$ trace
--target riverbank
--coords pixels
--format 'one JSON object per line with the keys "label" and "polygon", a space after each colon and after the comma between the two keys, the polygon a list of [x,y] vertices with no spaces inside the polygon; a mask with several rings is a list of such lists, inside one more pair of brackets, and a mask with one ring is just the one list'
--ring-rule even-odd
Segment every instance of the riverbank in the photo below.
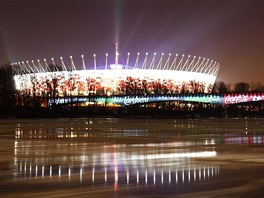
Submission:
{"label": "riverbank", "polygon": [[90,107],[67,107],[45,108],[16,107],[4,107],[0,108],[0,118],[63,118],[94,117],[106,117],[129,118],[207,118],[211,117],[218,118],[231,118],[236,117],[240,118],[247,117],[255,117],[259,118],[264,117],[264,111],[246,111],[240,108],[231,106],[227,107],[209,108],[200,108],[193,110],[171,110],[160,108],[144,108],[135,106],[129,107],[108,107],[92,106]]}

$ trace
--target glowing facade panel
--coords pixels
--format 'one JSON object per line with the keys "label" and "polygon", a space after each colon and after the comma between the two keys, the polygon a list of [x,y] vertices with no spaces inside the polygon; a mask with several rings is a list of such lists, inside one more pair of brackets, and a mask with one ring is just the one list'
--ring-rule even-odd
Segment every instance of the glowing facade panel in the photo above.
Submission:
{"label": "glowing facade panel", "polygon": [[14,76],[16,87],[21,93],[30,95],[41,96],[46,96],[55,94],[57,96],[68,96],[87,95],[91,94],[102,95],[109,94],[114,95],[137,94],[175,94],[180,93],[183,91],[189,93],[210,93],[216,77],[211,75],[199,73],[183,71],[159,70],[133,69],[122,69],[118,70],[82,70],[69,72],[69,71],[34,73],[19,75]]}
{"label": "glowing facade panel", "polygon": [[[96,56],[94,53],[94,63],[93,70],[86,70],[83,57],[82,55],[83,70],[77,70],[71,56],[70,58],[71,64],[70,69],[66,67],[61,56],[62,67],[57,65],[52,58],[52,65],[48,65],[44,58],[44,66],[39,62],[38,68],[36,65],[31,65],[27,62],[17,63],[12,64],[17,75],[14,76],[16,87],[22,94],[34,96],[54,96],[58,97],[71,96],[104,95],[142,95],[157,94],[155,95],[166,94],[193,93],[210,93],[216,78],[219,68],[219,64],[208,59],[195,57],[191,58],[177,55],[173,58],[171,54],[166,58],[162,52],[160,60],[155,52],[151,60],[147,52],[142,62],[139,57],[139,52],[135,61],[129,59],[130,53],[128,55],[126,65],[122,65],[116,60],[116,64],[107,64],[108,53],[106,56],[106,63],[103,70],[96,66]],[[135,63],[133,67],[129,66],[129,61]],[[116,54],[115,58],[118,58],[119,53]]]}

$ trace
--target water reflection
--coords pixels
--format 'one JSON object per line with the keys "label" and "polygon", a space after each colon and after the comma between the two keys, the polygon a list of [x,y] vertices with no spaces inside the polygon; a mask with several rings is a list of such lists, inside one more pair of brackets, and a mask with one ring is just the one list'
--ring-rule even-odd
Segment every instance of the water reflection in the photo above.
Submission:
{"label": "water reflection", "polygon": [[14,164],[13,167],[14,174],[17,174],[18,178],[41,178],[48,177],[57,179],[61,179],[63,177],[71,181],[72,176],[74,178],[74,182],[76,182],[76,178],[78,178],[79,182],[84,183],[99,184],[104,182],[106,184],[144,184],[148,185],[165,184],[172,184],[196,182],[201,181],[206,179],[210,179],[219,174],[219,165],[201,166],[194,166],[169,169],[165,167],[161,169],[154,167],[138,167],[128,168],[130,167],[123,168],[119,166],[113,166],[115,167],[107,166],[105,168],[99,167],[95,167],[72,165],[34,165],[29,162],[23,161],[18,164]]}
{"label": "water reflection", "polygon": [[[170,119],[166,120],[104,119],[72,119],[14,120],[0,120],[0,139],[1,181],[2,186],[11,197],[13,187],[20,192],[43,191],[48,191],[55,196],[57,189],[63,190],[70,189],[78,194],[80,189],[90,193],[100,192],[98,198],[101,194],[106,195],[111,191],[113,197],[123,197],[124,188],[130,196],[136,191],[135,195],[147,192],[168,192],[174,194],[186,192],[200,192],[199,186],[211,192],[218,192],[224,182],[226,186],[235,183],[239,184],[240,176],[235,176],[236,180],[230,180],[231,176],[246,173],[252,178],[251,173],[237,172],[242,170],[238,164],[244,161],[251,166],[255,162],[262,162],[261,157],[263,150],[262,146],[250,146],[245,144],[263,144],[264,119],[214,119],[180,120]],[[231,171],[235,167],[236,171]]]}
{"label": "water reflection", "polygon": [[[252,129],[252,124],[256,121],[248,120],[234,120],[234,123],[226,125],[225,122],[221,123],[221,120],[189,120],[172,120],[155,122],[148,120],[142,120],[121,122],[117,119],[80,119],[76,120],[42,120],[38,122],[31,123],[25,122],[18,123],[15,130],[14,157],[12,168],[15,179],[26,178],[53,178],[70,182],[97,184],[114,184],[115,188],[119,185],[128,184],[160,185],[167,184],[182,184],[210,179],[219,174],[219,164],[206,163],[198,159],[215,157],[217,154],[214,148],[217,144],[264,144],[264,139],[261,127]],[[257,126],[262,126],[259,122]]]}
{"label": "water reflection", "polygon": [[[15,147],[22,151],[18,153],[15,149],[14,160],[12,164],[13,173],[16,179],[27,178],[51,178],[60,180],[65,179],[69,182],[75,182],[95,184],[112,184],[116,187],[123,184],[152,185],[175,184],[181,184],[193,182],[198,182],[206,179],[210,179],[219,174],[219,164],[214,164],[198,163],[193,159],[207,157],[208,158],[216,156],[216,151],[204,151],[190,152],[184,151],[168,150],[172,153],[159,152],[151,150],[141,150],[138,152],[131,150],[135,145],[131,147],[124,145],[114,145],[100,146],[102,150],[91,152],[85,149],[86,153],[82,150],[74,155],[52,156],[45,156],[45,147],[39,145],[37,149],[33,147],[37,145],[31,141],[16,141]],[[160,145],[152,144],[151,148],[160,147]],[[86,145],[88,149],[93,145]],[[38,153],[32,158],[34,152]]]}
{"label": "water reflection", "polygon": [[[145,123],[136,127],[131,124],[128,126],[122,126],[122,124],[107,126],[102,126],[102,121],[97,123],[91,121],[65,122],[61,128],[61,123],[56,122],[55,128],[54,125],[49,126],[45,120],[32,126],[28,123],[24,124],[19,123],[15,129],[14,158],[12,168],[15,179],[42,179],[51,178],[60,182],[65,181],[73,183],[87,183],[95,185],[107,185],[112,184],[116,190],[118,185],[128,185],[132,184],[141,185],[161,185],[182,184],[210,179],[219,174],[219,165],[197,161],[196,159],[215,157],[217,154],[212,147],[207,147],[196,149],[192,147],[198,144],[203,145],[214,145],[214,139],[198,140],[186,140],[180,139],[181,135],[176,134],[173,138],[169,135],[171,141],[163,141],[168,134],[167,132],[161,133],[154,127],[143,128]],[[119,137],[126,137],[127,139],[121,139],[123,143],[116,143]],[[106,123],[113,123],[109,120],[105,120]]]}
{"label": "water reflection", "polygon": [[109,141],[109,139],[116,140],[119,138],[141,138],[140,141],[149,142],[164,142],[163,147],[169,141],[177,141],[177,144],[183,144],[184,146],[211,145],[227,143],[228,144],[264,144],[264,138],[263,131],[264,121],[260,120],[247,120],[249,119],[233,120],[231,127],[229,123],[225,123],[223,120],[213,119],[208,122],[208,120],[168,120],[168,123],[160,121],[156,123],[148,120],[133,122],[127,121],[123,123],[116,119],[81,119],[79,120],[72,120],[65,122],[61,120],[55,122],[51,120],[42,120],[34,124],[23,122],[17,124],[15,135],[17,139],[25,138],[32,139],[62,139],[85,138],[85,140],[95,140]]}

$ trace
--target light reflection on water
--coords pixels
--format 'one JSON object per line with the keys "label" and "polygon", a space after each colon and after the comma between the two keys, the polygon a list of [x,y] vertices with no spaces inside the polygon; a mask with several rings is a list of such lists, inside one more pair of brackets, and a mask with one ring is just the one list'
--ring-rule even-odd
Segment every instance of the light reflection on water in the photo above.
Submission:
{"label": "light reflection on water", "polygon": [[[76,179],[81,183],[108,183],[116,185],[121,184],[149,184],[153,185],[168,184],[172,184],[196,182],[206,179],[210,179],[219,173],[219,165],[197,163],[192,159],[199,158],[208,158],[216,156],[216,151],[208,151],[190,152],[186,149],[170,149],[163,152],[158,149],[162,144],[151,144],[151,150],[132,149],[137,145],[131,145],[132,147],[124,145],[101,145],[99,149],[91,152],[87,149],[95,145],[86,144],[84,148],[79,150],[79,153],[75,150],[78,145],[73,146],[75,155],[49,156],[43,143],[39,142],[16,140],[15,145],[14,160],[12,164],[12,169],[16,179],[25,178],[38,178],[51,177],[56,179],[67,178],[69,182],[73,176],[76,183]],[[173,145],[179,146],[175,143],[169,143],[163,145],[173,147]],[[39,148],[33,150],[34,146]],[[139,148],[144,147],[141,144]],[[30,157],[35,154],[34,158]],[[20,150],[18,154],[18,149]]]}
{"label": "light reflection on water", "polygon": [[194,183],[216,178],[220,173],[220,165],[212,160],[218,154],[215,149],[216,145],[229,144],[264,144],[264,120],[244,119],[229,122],[222,120],[145,120],[94,119],[47,119],[43,120],[35,120],[9,121],[9,125],[1,125],[0,130],[2,137],[3,131],[13,131],[9,134],[13,142],[13,157],[9,164],[12,172],[13,181],[28,180],[38,180],[51,178],[53,182],[64,182],[76,184],[109,185],[116,187],[120,185],[170,185]]}

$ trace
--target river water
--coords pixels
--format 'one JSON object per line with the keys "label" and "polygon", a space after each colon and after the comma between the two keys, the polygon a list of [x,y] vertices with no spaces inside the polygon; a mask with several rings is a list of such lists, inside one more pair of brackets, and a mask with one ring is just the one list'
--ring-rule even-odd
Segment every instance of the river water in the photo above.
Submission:
{"label": "river water", "polygon": [[0,189],[1,197],[254,197],[263,197],[264,177],[264,119],[126,119],[104,118],[83,118],[81,119],[6,119],[0,120]]}

